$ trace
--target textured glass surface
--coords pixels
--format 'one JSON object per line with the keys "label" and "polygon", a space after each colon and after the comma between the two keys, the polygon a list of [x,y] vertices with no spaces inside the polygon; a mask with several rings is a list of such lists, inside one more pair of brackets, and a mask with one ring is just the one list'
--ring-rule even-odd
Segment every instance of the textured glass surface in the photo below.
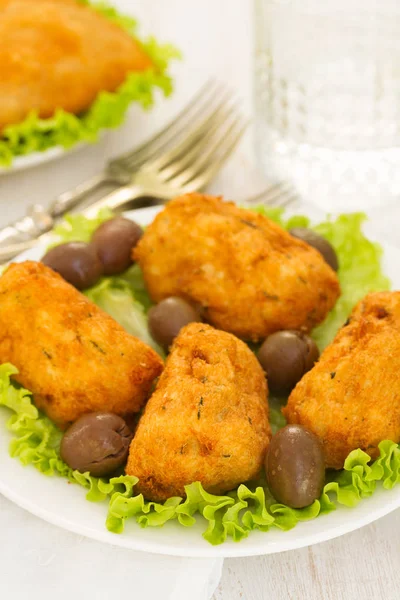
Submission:
{"label": "textured glass surface", "polygon": [[400,2],[394,0],[255,0],[255,84],[257,154],[268,176],[293,180],[305,197],[328,209],[367,208],[395,198],[400,192]]}

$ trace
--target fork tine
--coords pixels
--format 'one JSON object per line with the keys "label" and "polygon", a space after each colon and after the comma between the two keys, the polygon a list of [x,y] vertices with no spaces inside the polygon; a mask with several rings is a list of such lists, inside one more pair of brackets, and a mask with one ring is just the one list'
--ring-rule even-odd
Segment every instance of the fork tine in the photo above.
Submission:
{"label": "fork tine", "polygon": [[212,78],[210,78],[203,84],[197,92],[193,95],[191,99],[175,117],[163,128],[154,136],[139,146],[120,155],[120,158],[128,158],[132,155],[136,154],[158,140],[171,131],[175,125],[181,118],[185,118],[197,105],[197,104],[203,100],[204,96],[208,94],[209,90],[218,85],[218,82]]}
{"label": "fork tine", "polygon": [[228,92],[224,91],[223,95],[215,106],[204,116],[200,123],[196,123],[179,143],[171,149],[146,165],[150,169],[161,170],[169,165],[187,153],[193,146],[198,144],[202,137],[208,134],[211,128],[213,128],[216,121],[224,121],[226,112],[226,105]]}
{"label": "fork tine", "polygon": [[277,200],[274,204],[274,206],[285,208],[292,204],[297,200],[299,199],[299,195],[294,190],[290,193],[289,191],[288,193],[283,195],[279,198],[277,198]]}
{"label": "fork tine", "polygon": [[[194,177],[190,178],[186,181],[181,183],[181,189],[186,192],[196,190],[202,190],[220,170],[225,162],[231,155],[240,141],[249,124],[247,123],[232,128],[230,134],[226,134],[214,149],[213,156],[210,156],[209,164],[204,169],[197,172]],[[170,183],[175,185],[175,179]]]}
{"label": "fork tine", "polygon": [[247,199],[246,200],[246,204],[252,205],[257,204],[264,204],[274,206],[283,206],[282,202],[284,202],[286,198],[290,197],[293,195],[297,195],[294,190],[294,189],[290,183],[280,181],[269,186],[261,192]]}
{"label": "fork tine", "polygon": [[138,167],[145,162],[149,160],[163,150],[166,146],[174,141],[185,129],[188,125],[188,122],[198,119],[201,114],[213,100],[216,94],[220,91],[221,85],[217,82],[211,79],[206,82],[192,99],[171,122],[154,136],[135,149],[117,157],[114,162],[123,163],[126,168],[133,169]]}
{"label": "fork tine", "polygon": [[275,197],[277,193],[279,194],[285,192],[293,187],[287,182],[278,181],[278,182],[268,185],[265,189],[258,193],[246,199],[246,204],[256,204],[262,201],[268,200]]}
{"label": "fork tine", "polygon": [[235,139],[238,128],[243,121],[239,116],[235,116],[231,119],[223,123],[222,127],[219,127],[216,134],[207,139],[207,147],[206,151],[196,153],[188,167],[182,170],[180,174],[173,178],[171,182],[174,185],[186,185],[196,177],[206,171],[211,164],[219,159],[219,152],[224,150],[226,145],[230,143],[232,135]]}
{"label": "fork tine", "polygon": [[199,155],[208,153],[210,143],[215,135],[222,129],[226,129],[226,123],[230,121],[233,117],[236,111],[236,107],[233,105],[225,108],[218,117],[216,116],[213,123],[205,132],[204,136],[191,146],[187,143],[187,148],[185,152],[181,153],[181,157],[169,164],[159,172],[160,179],[165,182],[173,178],[186,169],[190,168]]}

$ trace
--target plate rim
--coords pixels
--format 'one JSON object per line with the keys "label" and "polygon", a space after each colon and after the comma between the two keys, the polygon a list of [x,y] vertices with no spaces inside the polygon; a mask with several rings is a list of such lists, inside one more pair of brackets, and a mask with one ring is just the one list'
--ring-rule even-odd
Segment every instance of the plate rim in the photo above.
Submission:
{"label": "plate rim", "polygon": [[14,157],[10,166],[0,166],[0,177],[2,176],[11,175],[20,171],[27,170],[53,161],[74,153],[81,148],[88,146],[90,142],[80,141],[69,147],[64,147],[60,145],[54,146],[42,151],[33,152]]}
{"label": "plate rim", "polygon": [[[169,556],[199,558],[240,558],[273,554],[295,550],[325,542],[355,531],[384,517],[400,507],[400,493],[393,494],[394,498],[383,506],[381,510],[369,513],[362,518],[355,521],[349,527],[349,522],[345,522],[338,526],[333,526],[324,530],[306,535],[284,544],[271,543],[262,551],[258,548],[243,544],[246,540],[239,542],[233,542],[227,547],[224,543],[216,546],[206,543],[203,549],[199,548],[193,549],[189,547],[183,550],[173,545],[156,543],[156,541],[144,542],[125,533],[115,534],[108,531],[103,523],[103,531],[77,525],[61,516],[46,510],[42,510],[38,505],[20,497],[0,481],[0,493],[16,505],[44,521],[68,531],[104,543],[132,550]],[[306,526],[308,521],[297,523],[296,529]],[[329,519],[329,514],[321,516]],[[266,535],[266,532],[258,532],[262,535]],[[356,511],[357,507],[348,510]],[[394,488],[399,492],[400,488]],[[282,531],[282,536],[286,533]]]}

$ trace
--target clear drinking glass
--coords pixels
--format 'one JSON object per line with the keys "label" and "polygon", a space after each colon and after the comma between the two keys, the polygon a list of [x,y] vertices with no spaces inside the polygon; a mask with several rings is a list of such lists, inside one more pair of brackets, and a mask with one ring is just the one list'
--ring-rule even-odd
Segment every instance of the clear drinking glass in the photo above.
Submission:
{"label": "clear drinking glass", "polygon": [[305,198],[329,210],[342,210],[377,206],[400,195],[400,0],[255,0],[255,63],[256,141],[258,157],[268,177],[292,181]]}

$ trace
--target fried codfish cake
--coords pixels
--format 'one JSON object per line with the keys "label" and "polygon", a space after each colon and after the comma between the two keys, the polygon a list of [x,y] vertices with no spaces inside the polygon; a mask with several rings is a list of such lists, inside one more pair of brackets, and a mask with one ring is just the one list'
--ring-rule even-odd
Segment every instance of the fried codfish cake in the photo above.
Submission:
{"label": "fried codfish cake", "polygon": [[175,340],[164,371],[153,394],[147,404],[131,445],[126,472],[139,478],[138,488],[146,498],[161,501],[172,496],[185,496],[184,486],[199,480],[207,491],[219,494],[235,488],[238,484],[255,477],[261,469],[271,434],[268,418],[267,387],[264,374],[255,356],[244,343],[230,334],[216,330],[208,325],[194,323],[186,326]]}
{"label": "fried codfish cake", "polygon": [[215,197],[198,194],[190,194],[171,201],[146,230],[133,255],[142,268],[148,290],[155,301],[174,295],[181,296],[204,306],[206,320],[220,329],[230,332],[244,339],[259,340],[278,329],[301,329],[307,332],[323,320],[338,298],[340,290],[337,275],[325,262],[318,252],[302,241],[293,237],[265,216],[238,207],[234,204]]}
{"label": "fried codfish cake", "polygon": [[33,392],[35,405],[41,409],[55,422],[63,428],[85,413],[96,411],[108,411],[123,415],[139,411],[148,396],[153,380],[161,373],[163,366],[161,359],[150,347],[124,331],[122,327],[49,268],[40,263],[26,261],[9,267],[0,278],[0,363],[10,362],[20,370],[14,379]]}
{"label": "fried codfish cake", "polygon": [[58,108],[77,114],[88,108],[101,90],[114,91],[125,79],[129,72],[146,70],[152,66],[151,60],[137,42],[125,31],[92,8],[73,0],[0,0],[0,131],[6,125],[22,121],[31,110],[36,110],[40,117],[51,117]]}
{"label": "fried codfish cake", "polygon": [[354,309],[348,323],[338,333],[331,345],[327,347],[312,370],[306,374],[293,391],[283,412],[289,423],[299,423],[314,432],[323,442],[327,467],[341,469],[350,451],[360,448],[374,458],[379,456],[378,444],[384,439],[400,442],[400,292],[383,292],[368,294]]}

